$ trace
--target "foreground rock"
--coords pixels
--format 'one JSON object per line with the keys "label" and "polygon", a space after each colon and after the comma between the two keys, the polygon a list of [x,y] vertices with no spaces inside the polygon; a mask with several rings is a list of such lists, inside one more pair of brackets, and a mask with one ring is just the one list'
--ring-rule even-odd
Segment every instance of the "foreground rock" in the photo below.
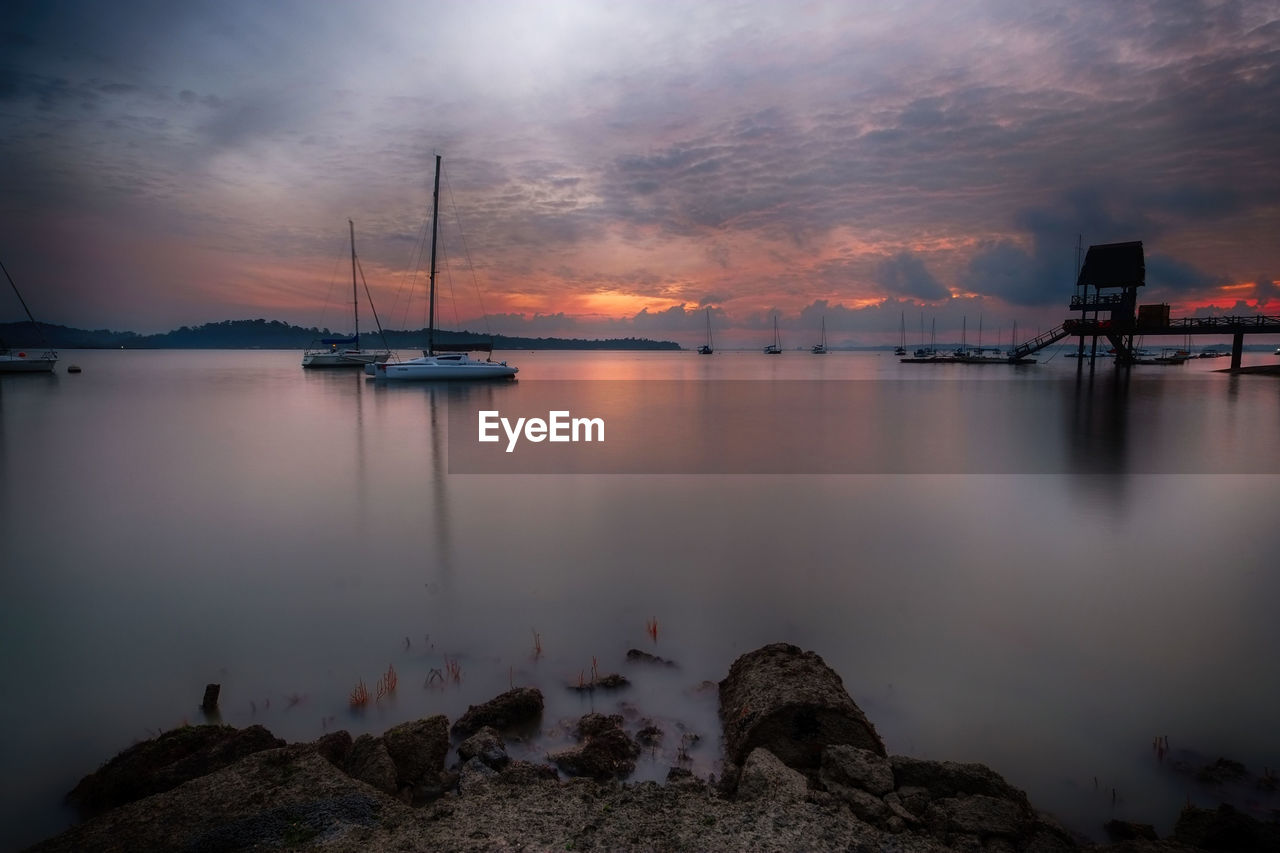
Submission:
{"label": "foreground rock", "polygon": [[537,722],[543,712],[544,700],[541,691],[536,688],[514,688],[481,705],[469,707],[466,713],[453,724],[452,731],[455,735],[467,737],[487,726],[500,731]]}
{"label": "foreground rock", "polygon": [[[1081,849],[1076,839],[1033,807],[1025,795],[986,766],[888,756],[872,729],[819,656],[788,646],[771,646],[739,659],[720,689],[736,705],[721,708],[722,716],[751,716],[750,702],[762,703],[753,724],[735,728],[735,786],[716,785],[673,767],[666,784],[620,784],[615,778],[628,774],[638,751],[618,715],[587,714],[577,723],[580,745],[553,756],[564,771],[583,775],[563,782],[552,767],[510,759],[498,726],[478,726],[458,748],[458,764],[448,770],[447,721],[441,716],[402,724],[377,737],[336,732],[311,743],[256,751],[226,767],[115,808],[33,848],[39,851],[128,850],[232,851],[249,849],[490,851],[499,850],[895,851],[899,853],[1067,853]],[[1185,809],[1173,839],[1153,840],[1149,827],[1115,823],[1116,853],[1185,853],[1200,850],[1266,851],[1280,849],[1280,829],[1224,807],[1216,810]],[[481,718],[511,724],[532,709],[529,694],[508,695],[469,710],[467,728]],[[140,754],[165,755],[183,739],[213,738],[180,730],[123,753],[107,766],[126,766]],[[806,676],[791,698],[766,682]],[[256,744],[268,732],[237,735]],[[794,731],[801,745],[785,743],[785,731]],[[220,731],[223,744],[238,740]]]}
{"label": "foreground rock", "polygon": [[841,679],[818,655],[787,644],[773,644],[737,658],[719,687],[720,716],[724,732],[726,762],[739,767],[755,748],[766,748],[790,767],[816,779],[823,751],[828,745],[847,744],[885,756],[885,747],[872,725],[845,690]]}
{"label": "foreground rock", "polygon": [[627,777],[635,768],[635,760],[640,753],[640,747],[623,731],[621,715],[603,715],[596,712],[581,717],[576,730],[581,741],[579,745],[554,753],[548,757],[558,767],[570,775],[602,780]]}
{"label": "foreground rock", "polygon": [[230,765],[248,755],[268,749],[282,747],[286,744],[260,725],[238,730],[230,726],[200,725],[181,727],[164,733],[155,739],[137,744],[122,752],[97,771],[84,778],[67,796],[67,801],[85,815],[91,815],[157,793],[169,790],[189,780],[200,777]]}

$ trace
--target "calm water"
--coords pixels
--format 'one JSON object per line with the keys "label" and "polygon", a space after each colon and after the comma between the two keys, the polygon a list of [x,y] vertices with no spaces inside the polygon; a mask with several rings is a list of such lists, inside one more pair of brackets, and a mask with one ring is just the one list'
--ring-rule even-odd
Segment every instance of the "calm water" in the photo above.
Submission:
{"label": "calm water", "polygon": [[[665,721],[666,748],[642,759],[637,778],[662,778],[678,744],[677,720],[704,739],[692,752],[699,773],[717,771],[716,681],[739,653],[781,639],[818,651],[838,672],[894,753],[988,763],[1075,829],[1095,836],[1112,815],[1170,827],[1182,802],[1211,797],[1154,760],[1151,739],[1263,768],[1280,766],[1274,727],[1280,692],[1276,503],[1280,495],[1280,380],[1212,374],[1222,359],[1137,369],[1122,383],[1109,363],[1077,384],[1074,363],[1061,357],[1029,368],[901,365],[889,354],[752,353],[512,353],[521,382],[474,393],[497,404],[540,391],[539,380],[605,379],[595,399],[641,418],[636,380],[752,380],[759,406],[710,395],[683,402],[696,429],[675,432],[676,459],[648,474],[448,474],[447,392],[427,386],[381,388],[352,373],[303,372],[297,352],[93,352],[63,353],[83,374],[0,378],[0,652],[8,700],[0,705],[0,847],[15,848],[57,831],[72,819],[59,802],[79,777],[130,743],[201,716],[197,707],[206,681],[222,683],[222,719],[239,727],[256,722],[293,741],[339,728],[370,733],[431,713],[458,714],[514,684],[541,686],[549,702],[541,739],[513,748],[537,759],[571,719],[592,707]],[[751,447],[769,425],[813,440],[771,445],[768,473],[700,472],[687,463],[724,446]],[[637,685],[624,694],[583,698],[565,688],[595,661],[602,672],[625,671]],[[395,695],[357,714],[346,700],[358,678],[371,687],[390,664],[400,676]],[[621,658],[633,646],[679,661],[679,670],[630,670]],[[805,446],[845,453],[839,469],[873,473],[822,474]],[[772,407],[798,380],[819,381],[830,407],[803,395]],[[461,682],[438,683],[447,660],[461,667]],[[648,618],[659,622],[657,643],[645,633]]]}

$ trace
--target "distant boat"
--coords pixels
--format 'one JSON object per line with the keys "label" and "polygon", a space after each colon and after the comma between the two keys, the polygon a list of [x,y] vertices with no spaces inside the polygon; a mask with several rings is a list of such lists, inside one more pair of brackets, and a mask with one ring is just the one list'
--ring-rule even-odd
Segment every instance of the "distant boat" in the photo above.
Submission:
{"label": "distant boat", "polygon": [[353,306],[355,325],[355,334],[348,338],[327,338],[320,340],[320,347],[310,348],[304,352],[301,363],[303,367],[320,368],[359,367],[370,364],[387,361],[390,356],[390,349],[374,350],[361,350],[360,345],[359,320],[359,302],[356,273],[357,263],[354,239],[354,222],[348,219],[350,231]]}
{"label": "distant boat", "polygon": [[[15,352],[0,342],[0,373],[8,374],[19,373],[49,373],[54,371],[58,356],[45,339],[46,350],[36,356],[20,350]],[[0,267],[3,271],[29,320],[42,339],[44,339],[43,331],[32,315],[15,283],[1,262]]]}
{"label": "distant boat", "polygon": [[702,355],[710,355],[714,353],[709,307],[706,310],[706,343],[698,347],[697,352]]}
{"label": "distant boat", "polygon": [[384,362],[371,365],[376,379],[392,381],[486,380],[512,378],[518,371],[517,367],[487,359],[483,361],[471,359],[466,350],[492,350],[492,345],[436,345],[434,339],[435,327],[434,322],[436,302],[436,266],[440,177],[442,157],[437,154],[433,195],[431,254],[429,272],[429,298],[427,346],[422,357],[400,362]]}
{"label": "distant boat", "polygon": [[777,317],[775,313],[774,320],[774,338],[773,343],[764,347],[763,353],[773,355],[780,355],[782,352],[778,329]]}
{"label": "distant boat", "polygon": [[822,319],[821,334],[820,342],[811,348],[811,353],[816,354],[827,354],[827,340],[825,330],[825,314]]}
{"label": "distant boat", "polygon": [[901,312],[900,317],[900,345],[894,349],[894,354],[898,356],[907,356],[905,326],[905,312]]}

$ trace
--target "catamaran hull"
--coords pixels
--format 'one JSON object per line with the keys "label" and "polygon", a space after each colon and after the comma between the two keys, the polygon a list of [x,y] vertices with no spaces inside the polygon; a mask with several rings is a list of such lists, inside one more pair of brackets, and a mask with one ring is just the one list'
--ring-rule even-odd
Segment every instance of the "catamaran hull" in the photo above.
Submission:
{"label": "catamaran hull", "polygon": [[456,380],[469,381],[513,378],[518,372],[518,368],[496,363],[477,362],[468,364],[454,364],[450,365],[434,364],[390,363],[376,365],[376,378],[389,381],[439,381]]}
{"label": "catamaran hull", "polygon": [[326,352],[315,354],[307,354],[303,357],[302,366],[315,368],[326,367],[359,367],[388,361],[389,353],[381,352],[344,352],[332,353]]}
{"label": "catamaran hull", "polygon": [[7,356],[0,356],[0,374],[15,373],[31,373],[54,372],[57,359],[45,358],[27,358]]}

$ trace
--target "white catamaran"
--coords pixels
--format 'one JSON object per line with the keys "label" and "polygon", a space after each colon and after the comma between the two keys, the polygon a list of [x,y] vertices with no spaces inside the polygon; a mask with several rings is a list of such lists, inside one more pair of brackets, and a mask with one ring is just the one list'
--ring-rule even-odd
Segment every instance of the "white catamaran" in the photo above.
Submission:
{"label": "white catamaran", "polygon": [[437,154],[433,198],[432,223],[432,241],[429,278],[429,299],[427,345],[422,357],[400,362],[386,362],[373,365],[373,374],[378,380],[399,381],[447,380],[479,380],[512,378],[519,369],[504,362],[482,361],[469,358],[468,351],[483,350],[492,351],[491,345],[469,344],[436,344],[434,338],[434,323],[436,299],[436,259],[441,156]]}
{"label": "white catamaran", "polygon": [[[304,353],[301,363],[303,367],[319,368],[324,367],[357,367],[387,361],[390,356],[390,349],[374,350],[361,350],[360,345],[359,320],[359,302],[356,276],[357,262],[354,239],[354,222],[349,220],[351,251],[353,308],[354,312],[355,330],[354,336],[347,338],[327,338],[320,340],[320,347],[310,348]],[[372,311],[372,300],[370,306]]]}

